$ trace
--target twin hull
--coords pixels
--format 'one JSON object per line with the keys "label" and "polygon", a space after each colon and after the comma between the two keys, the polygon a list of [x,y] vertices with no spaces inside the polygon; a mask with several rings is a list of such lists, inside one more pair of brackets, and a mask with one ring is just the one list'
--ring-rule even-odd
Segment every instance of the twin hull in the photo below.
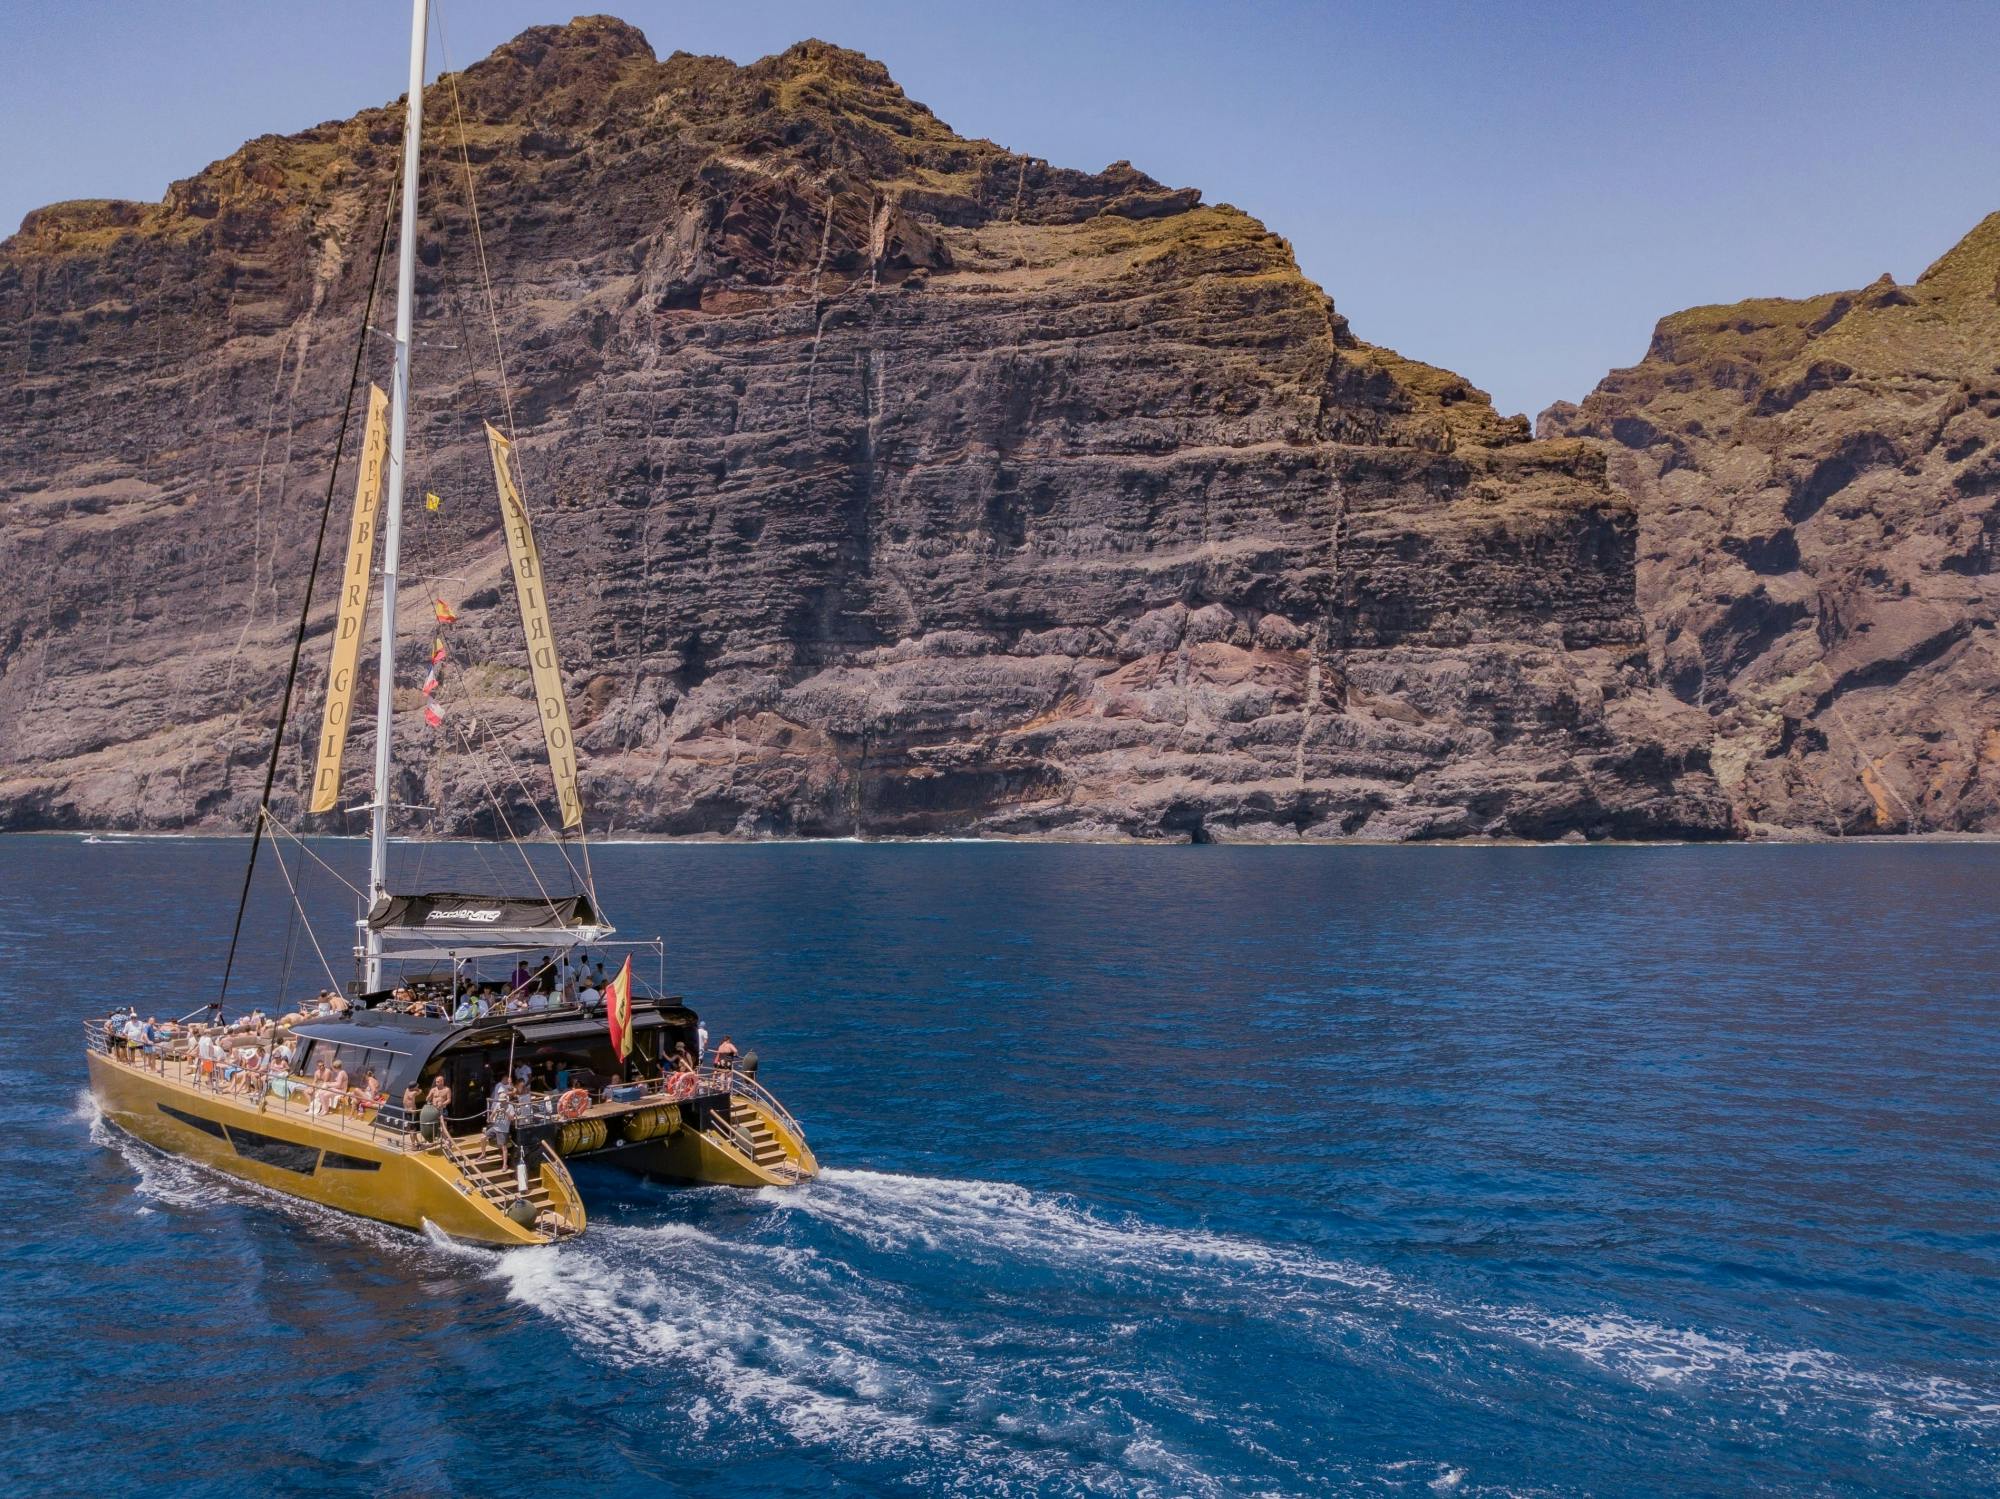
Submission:
{"label": "twin hull", "polygon": [[[549,1243],[551,1235],[513,1220],[441,1152],[404,1150],[377,1143],[372,1132],[335,1130],[282,1112],[260,1110],[255,1102],[214,1093],[93,1051],[87,1057],[93,1094],[107,1120],[142,1142],[280,1193],[420,1233],[427,1222],[457,1240],[502,1246]],[[603,1160],[637,1173],[675,1180],[751,1187],[775,1184],[776,1178],[700,1131],[685,1129],[670,1137],[604,1153]],[[809,1174],[817,1167],[800,1140],[796,1145]],[[544,1170],[540,1185],[560,1193],[568,1184],[551,1181]]]}

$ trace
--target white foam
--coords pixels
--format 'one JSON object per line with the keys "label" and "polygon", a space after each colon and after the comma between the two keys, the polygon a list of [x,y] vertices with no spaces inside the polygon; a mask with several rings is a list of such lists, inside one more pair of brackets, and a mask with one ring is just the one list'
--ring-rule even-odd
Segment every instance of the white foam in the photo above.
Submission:
{"label": "white foam", "polygon": [[[717,1408],[733,1412],[751,1434],[775,1427],[796,1442],[873,1460],[893,1458],[925,1473],[927,1486],[974,1494],[1035,1488],[1084,1476],[1086,1487],[1131,1490],[1135,1471],[1161,1493],[1220,1494],[1222,1486],[1143,1423],[1093,1408],[1102,1391],[1141,1379],[1133,1371],[1105,1370],[1091,1349],[1053,1330],[1008,1326],[1004,1348],[908,1304],[899,1287],[843,1269],[832,1285],[824,1256],[795,1247],[726,1237],[684,1224],[650,1226],[600,1225],[576,1244],[510,1253],[491,1271],[513,1297],[555,1320],[577,1344],[612,1365],[672,1365],[686,1370],[706,1387],[686,1418],[712,1444],[733,1439],[718,1432]],[[1039,1338],[1044,1346],[1024,1356],[1019,1344]],[[763,1226],[784,1226],[774,1213]]]}
{"label": "white foam", "polygon": [[982,1262],[1006,1257],[1108,1273],[1136,1273],[1167,1282],[1198,1282],[1205,1297],[1235,1290],[1249,1292],[1234,1309],[1245,1315],[1323,1324],[1338,1334],[1395,1335],[1380,1314],[1417,1315],[1474,1338],[1500,1337],[1569,1355],[1628,1383],[1671,1388],[1694,1385],[1755,1395],[1768,1401],[1807,1400],[1882,1409],[1893,1419],[1937,1419],[1983,1428],[2000,1425],[2000,1390],[1979,1389],[1947,1377],[1864,1368],[1820,1349],[1761,1349],[1698,1329],[1673,1327],[1616,1312],[1564,1316],[1534,1308],[1458,1302],[1376,1268],[1240,1236],[1105,1218],[1065,1198],[1008,1184],[832,1169],[806,1189],[771,1196],[772,1202],[806,1213],[882,1252],[929,1251]]}

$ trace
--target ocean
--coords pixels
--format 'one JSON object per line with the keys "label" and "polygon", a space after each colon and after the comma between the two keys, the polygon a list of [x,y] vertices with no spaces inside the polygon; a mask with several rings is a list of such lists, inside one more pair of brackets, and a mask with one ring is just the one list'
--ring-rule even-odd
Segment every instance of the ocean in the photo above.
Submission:
{"label": "ocean", "polygon": [[[246,845],[239,841],[0,839],[0,1107],[8,1148],[0,1263],[0,1423],[13,1493],[306,1494],[1606,1495],[1979,1493],[2000,1484],[2000,847],[1985,845],[1596,848],[1175,848],[947,845],[611,845],[592,852],[602,902],[625,933],[666,937],[665,981],[760,1061],[828,1169],[800,1191],[678,1189],[585,1168],[592,1228],[572,1245],[499,1252],[451,1246],[296,1205],[150,1152],[107,1127],[88,1102],[79,1021],[125,999],[164,1016],[212,999]],[[275,877],[261,884],[240,996],[261,1003],[326,981]],[[352,903],[317,870],[304,891],[325,956],[344,979]],[[354,878],[364,846],[330,841],[319,852]],[[472,853],[406,852],[419,878]]]}

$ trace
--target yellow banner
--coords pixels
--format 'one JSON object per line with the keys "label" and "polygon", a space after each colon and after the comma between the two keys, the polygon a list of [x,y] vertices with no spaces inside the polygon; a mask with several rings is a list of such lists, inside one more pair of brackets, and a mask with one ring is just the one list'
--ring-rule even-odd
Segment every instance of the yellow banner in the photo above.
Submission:
{"label": "yellow banner", "polygon": [[504,527],[530,660],[533,685],[564,829],[581,827],[583,815],[577,779],[577,757],[547,610],[541,566],[525,506],[512,472],[512,443],[488,423],[486,428],[503,514]]}
{"label": "yellow banner", "polygon": [[355,677],[370,585],[376,526],[387,460],[387,397],[379,387],[371,385],[360,467],[335,631],[310,811],[317,814],[333,809],[338,802],[341,766],[354,693]]}

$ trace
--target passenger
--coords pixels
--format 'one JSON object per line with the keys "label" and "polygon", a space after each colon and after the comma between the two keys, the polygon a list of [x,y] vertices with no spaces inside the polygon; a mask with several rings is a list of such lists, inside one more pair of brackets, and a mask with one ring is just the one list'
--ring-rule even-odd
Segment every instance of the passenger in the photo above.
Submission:
{"label": "passenger", "polygon": [[142,1029],[142,1052],[150,1069],[164,1075],[167,1032],[157,1022],[155,1017],[148,1017]]}
{"label": "passenger", "polygon": [[360,1084],[349,1093],[354,1112],[378,1109],[387,1099],[374,1068],[368,1067]]}
{"label": "passenger", "polygon": [[446,1112],[452,1102],[452,1091],[443,1074],[439,1074],[433,1081],[427,1094],[420,1116],[422,1138],[428,1141],[435,1141],[446,1117]]}
{"label": "passenger", "polygon": [[546,989],[537,989],[528,996],[526,1008],[529,1012],[543,1012],[550,1008],[551,996]]}
{"label": "passenger", "polygon": [[121,1007],[113,1011],[103,1022],[102,1032],[107,1052],[116,1057],[123,1056],[124,1047],[124,1029],[131,1015]]}
{"label": "passenger", "polygon": [[461,1023],[469,1022],[476,1018],[480,1012],[478,1008],[479,1000],[475,994],[467,993],[460,1000],[453,1012],[451,1018],[454,1022]]}
{"label": "passenger", "polygon": [[729,1036],[725,1035],[722,1041],[715,1050],[714,1067],[717,1072],[733,1072],[738,1056],[738,1050]]}
{"label": "passenger", "polygon": [[347,1107],[351,1085],[349,1075],[343,1063],[336,1059],[333,1064],[331,1076],[328,1081],[325,1109],[329,1112],[341,1110]]}
{"label": "passenger", "polygon": [[489,1096],[486,1111],[486,1135],[498,1146],[504,1161],[508,1158],[508,1151],[513,1095],[511,1085],[503,1080],[494,1086]]}
{"label": "passenger", "polygon": [[698,1023],[696,1055],[697,1066],[707,1056],[709,1047],[709,1032],[705,1023]]}
{"label": "passenger", "polygon": [[422,1091],[417,1082],[413,1081],[406,1086],[401,1099],[402,1127],[405,1131],[413,1131],[417,1126],[419,1110],[422,1105]]}
{"label": "passenger", "polygon": [[266,1069],[268,1054],[254,1044],[239,1049],[237,1055],[238,1061],[231,1082],[233,1092],[248,1095],[254,1095],[259,1092]]}
{"label": "passenger", "polygon": [[578,1003],[584,1010],[591,1010],[597,1007],[601,1002],[601,995],[598,989],[594,985],[586,983],[578,995]]}
{"label": "passenger", "polygon": [[204,1029],[197,1041],[195,1054],[199,1082],[214,1087],[216,1080],[215,1074],[222,1057],[222,1048],[218,1040]]}
{"label": "passenger", "polygon": [[329,1106],[333,1074],[333,1068],[330,1062],[323,1060],[317,1064],[312,1079],[309,1112],[314,1115],[324,1114]]}

